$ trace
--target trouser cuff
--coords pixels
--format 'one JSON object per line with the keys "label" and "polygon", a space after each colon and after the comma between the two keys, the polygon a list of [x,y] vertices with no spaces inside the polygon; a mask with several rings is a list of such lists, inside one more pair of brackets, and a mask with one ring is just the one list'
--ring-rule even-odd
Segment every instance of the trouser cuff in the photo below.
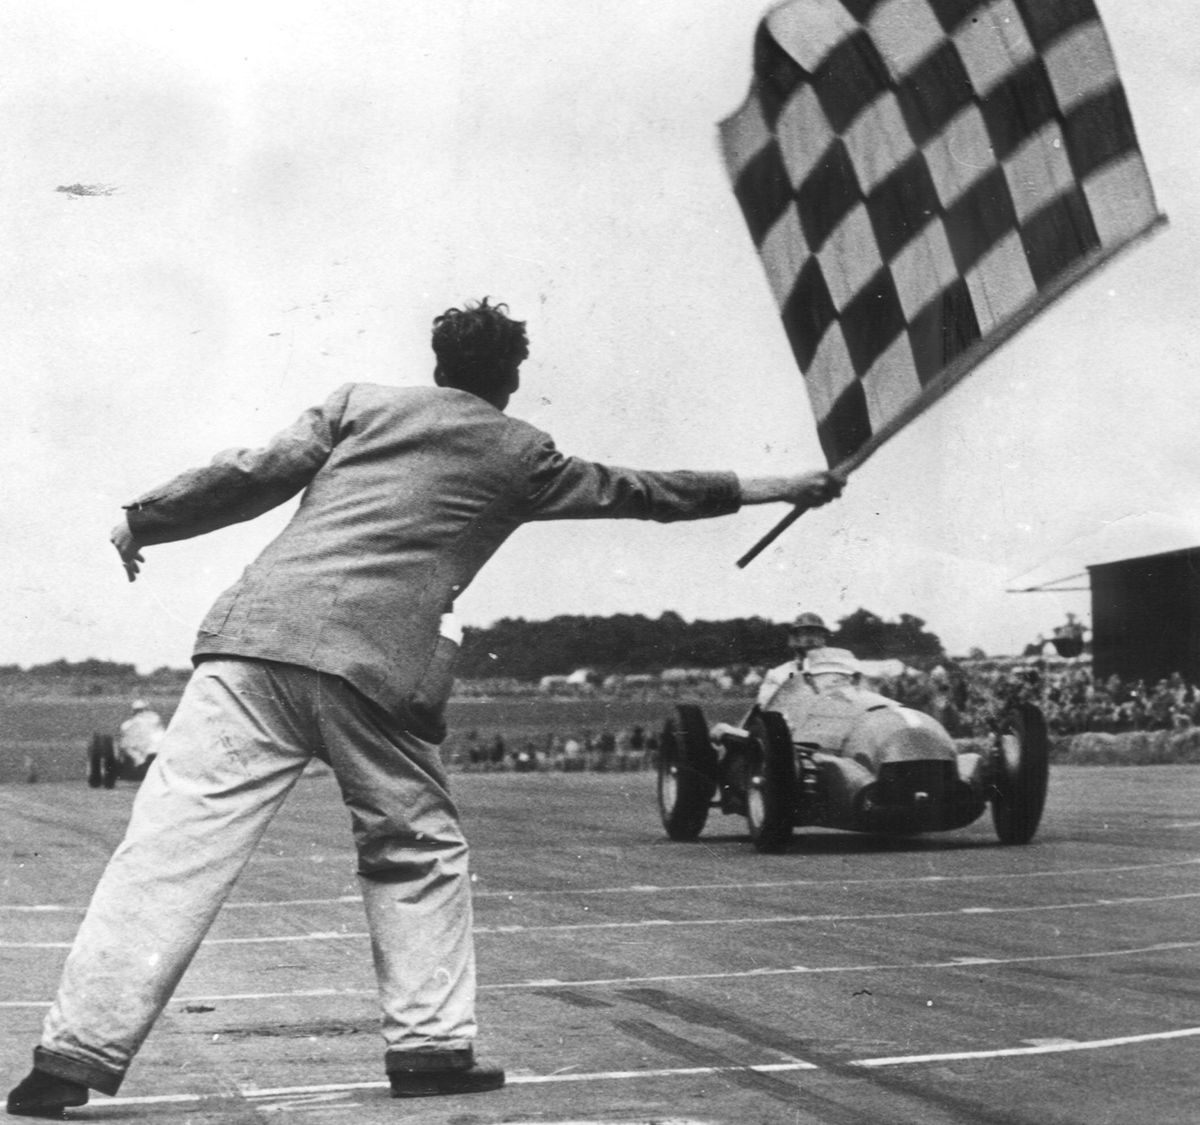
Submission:
{"label": "trouser cuff", "polygon": [[111,1096],[116,1095],[123,1080],[124,1073],[117,1073],[90,1062],[86,1062],[63,1055],[39,1046],[34,1048],[34,1066],[38,1069],[59,1078],[85,1085],[101,1093]]}
{"label": "trouser cuff", "polygon": [[474,1063],[473,1046],[458,1049],[428,1048],[389,1050],[385,1056],[385,1068],[388,1075],[410,1073],[450,1072],[470,1069]]}

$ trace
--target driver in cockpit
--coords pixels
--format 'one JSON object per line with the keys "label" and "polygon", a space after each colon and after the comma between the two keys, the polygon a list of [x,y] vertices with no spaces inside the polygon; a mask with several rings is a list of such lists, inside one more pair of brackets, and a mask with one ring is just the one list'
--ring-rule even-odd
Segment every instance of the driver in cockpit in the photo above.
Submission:
{"label": "driver in cockpit", "polygon": [[822,647],[810,651],[805,657],[802,672],[805,680],[817,694],[824,696],[836,696],[850,700],[861,688],[863,676],[861,667],[851,651],[842,648]]}

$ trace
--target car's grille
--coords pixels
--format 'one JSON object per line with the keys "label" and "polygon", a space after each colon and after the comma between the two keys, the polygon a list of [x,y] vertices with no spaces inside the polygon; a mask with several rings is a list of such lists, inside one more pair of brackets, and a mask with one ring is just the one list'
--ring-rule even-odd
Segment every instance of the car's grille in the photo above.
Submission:
{"label": "car's grille", "polygon": [[952,761],[901,761],[881,765],[875,782],[865,787],[858,795],[855,811],[859,829],[865,831],[900,832],[938,831],[959,827],[972,822],[982,811],[981,799],[959,778],[956,763]]}

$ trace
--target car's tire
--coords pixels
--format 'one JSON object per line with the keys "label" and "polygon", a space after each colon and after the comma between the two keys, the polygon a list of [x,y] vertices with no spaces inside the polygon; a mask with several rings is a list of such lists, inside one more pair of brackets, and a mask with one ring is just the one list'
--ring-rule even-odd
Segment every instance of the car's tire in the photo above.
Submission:
{"label": "car's tire", "polygon": [[796,779],[795,756],[790,730],[785,719],[778,712],[760,711],[752,715],[747,726],[750,738],[747,792],[747,820],[752,841],[758,851],[768,853],[786,850],[792,835]]}
{"label": "car's tire", "polygon": [[1005,845],[1025,845],[1032,840],[1040,823],[1047,795],[1049,776],[1049,742],[1045,718],[1037,706],[1025,702],[1017,706],[1005,716],[997,733],[991,798],[992,818],[999,841]]}
{"label": "car's tire", "polygon": [[97,745],[97,735],[93,735],[88,745],[87,752],[87,783],[90,788],[100,788],[103,780],[102,764]]}
{"label": "car's tire", "polygon": [[701,709],[695,704],[678,705],[676,718],[666,721],[660,740],[657,789],[660,815],[668,837],[678,841],[695,840],[703,829],[717,788],[718,762]]}
{"label": "car's tire", "polygon": [[88,785],[93,788],[113,788],[117,778],[118,769],[114,747],[114,741],[111,735],[96,732],[92,735],[88,749],[88,772],[87,777]]}

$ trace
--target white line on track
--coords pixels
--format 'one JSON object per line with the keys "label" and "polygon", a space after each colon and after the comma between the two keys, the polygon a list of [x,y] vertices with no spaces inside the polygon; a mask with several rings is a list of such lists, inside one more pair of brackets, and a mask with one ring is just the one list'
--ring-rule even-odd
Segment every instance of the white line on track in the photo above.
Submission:
{"label": "white line on track", "polygon": [[[478,985],[480,991],[546,990],[551,988],[606,987],[806,975],[821,975],[891,971],[924,971],[946,969],[970,969],[1053,962],[1106,959],[1180,951],[1200,948],[1200,941],[1168,942],[1132,948],[1002,958],[958,957],[942,961],[862,964],[818,967],[796,965],[783,967],[721,972],[579,979],[546,978]],[[320,989],[241,993],[199,994],[174,997],[172,1002],[179,1005],[222,1002],[365,997],[377,995],[375,988],[335,989]],[[0,1009],[45,1009],[51,1001],[0,1001]]]}
{"label": "white line on track", "polygon": [[485,935],[537,934],[622,929],[652,929],[700,926],[770,925],[775,924],[883,921],[971,916],[1016,914],[1146,904],[1200,898],[1200,892],[1187,892],[1172,895],[1110,898],[1038,905],[962,907],[948,910],[857,914],[811,914],[732,918],[678,919],[642,919],[626,922],[571,923],[527,926],[516,925],[476,927],[475,933]]}
{"label": "white line on track", "polygon": [[[1096,908],[1145,906],[1149,903],[1178,902],[1200,897],[1200,891],[1189,891],[1176,895],[1139,895],[1122,898],[1090,898],[1076,902],[1052,902],[1016,907],[957,907],[952,910],[905,910],[901,912],[869,914],[774,914],[751,918],[644,918],[626,922],[571,922],[550,926],[475,926],[476,937],[509,937],[515,934],[548,934],[616,930],[673,930],[686,926],[773,926],[796,925],[802,922],[874,922],[901,921],[922,918],[970,918],[981,915],[1020,914],[1043,914],[1063,910],[1086,910]],[[244,938],[207,938],[204,945],[285,945],[301,941],[333,941],[364,940],[371,937],[365,930],[320,930],[307,933],[283,933],[272,936]],[[72,941],[0,941],[0,949],[71,949]]]}
{"label": "white line on track", "polygon": [[[361,904],[362,898],[357,894],[349,894],[344,896],[270,901],[227,902],[222,906],[222,910],[253,908],[284,908],[288,907],[354,904]],[[33,913],[83,913],[87,906],[79,905],[51,904],[16,905],[0,904],[0,912]]]}
{"label": "white line on track", "polygon": [[[541,925],[476,926],[473,932],[478,936],[496,936],[562,934],[596,931],[759,925],[844,922],[866,922],[1039,913],[1082,909],[1135,906],[1200,898],[1200,892],[1187,892],[1172,895],[1111,898],[1034,905],[961,907],[948,910],[854,914],[806,914],[732,918],[658,919]],[[205,941],[204,946],[220,946],[262,944],[285,944],[314,941],[369,940],[369,932],[343,930],[267,936],[212,938]],[[0,949],[70,949],[72,942],[24,942],[0,941]]]}
{"label": "white line on track", "polygon": [[[1159,1032],[1086,1041],[1061,1041],[1030,1046],[846,1060],[841,1066],[857,1068],[877,1068],[961,1061],[971,1061],[1083,1052],[1158,1043],[1200,1036],[1200,1026]],[[820,1065],[802,1060],[741,1066],[690,1067],[537,1075],[513,1074],[508,1077],[508,1085],[539,1085],[700,1076],[750,1072],[768,1074],[821,1070]],[[239,1096],[251,1102],[324,1094],[387,1089],[387,1083],[375,1081],[338,1084],[242,1090]],[[102,1104],[115,1107],[139,1105],[187,1104],[230,1101],[231,1095],[168,1094],[107,1099]]]}
{"label": "white line on track", "polygon": [[1190,857],[1185,859],[1148,864],[1021,872],[1002,872],[979,874],[905,876],[823,880],[808,879],[668,885],[640,884],[582,889],[564,888],[541,890],[496,891],[474,890],[473,898],[493,898],[520,899],[530,897],[552,897],[597,895],[644,894],[655,895],[690,892],[738,891],[798,887],[848,887],[874,885],[963,883],[1050,877],[1072,877],[1129,873],[1200,865],[1200,857]]}
{"label": "white line on track", "polygon": [[1200,1036],[1200,1026],[1161,1032],[1088,1041],[1064,1041],[1020,1047],[988,1050],[951,1052],[935,1054],[887,1057],[859,1060],[848,1064],[864,1068],[922,1064],[926,1063],[988,1059],[1056,1054],[1105,1049],[1188,1038]]}
{"label": "white line on track", "polygon": [[704,980],[719,980],[796,975],[813,975],[905,970],[916,971],[947,969],[968,969],[1062,961],[1103,959],[1200,948],[1200,941],[1160,943],[1137,948],[1002,958],[961,957],[940,961],[897,963],[871,963],[855,965],[817,967],[799,966],[690,974],[677,974],[620,978],[571,979],[567,980],[548,979],[480,985],[480,990],[495,991],[560,987],[611,986],[658,983],[679,983]]}
{"label": "white line on track", "polygon": [[[498,899],[513,900],[529,898],[688,893],[704,893],[728,890],[742,892],[753,890],[810,887],[848,887],[875,885],[965,883],[1038,878],[1073,877],[1132,873],[1200,865],[1200,857],[1149,864],[978,874],[905,876],[856,879],[814,880],[810,879],[665,885],[638,884],[592,888],[525,889],[512,891],[474,889],[474,899]],[[286,907],[355,904],[361,903],[361,895],[347,894],[342,896],[285,900],[234,901],[225,903],[222,910],[282,908]],[[87,906],[63,904],[40,904],[22,905],[0,904],[0,912],[33,913],[82,913]]]}

